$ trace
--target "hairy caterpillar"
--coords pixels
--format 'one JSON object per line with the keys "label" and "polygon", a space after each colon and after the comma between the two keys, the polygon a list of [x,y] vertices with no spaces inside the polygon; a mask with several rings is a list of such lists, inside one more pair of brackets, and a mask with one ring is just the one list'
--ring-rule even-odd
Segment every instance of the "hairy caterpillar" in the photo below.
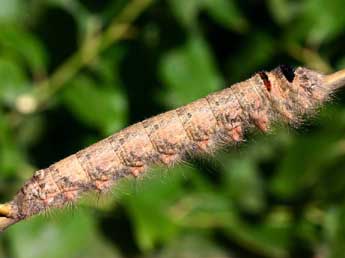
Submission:
{"label": "hairy caterpillar", "polygon": [[36,171],[32,178],[27,181],[11,202],[0,205],[0,232],[10,225],[51,208],[58,208],[75,201],[86,192],[93,191],[104,191],[120,178],[130,175],[137,176],[147,170],[150,166],[159,164],[169,166],[186,158],[191,154],[204,153],[210,153],[225,144],[241,142],[246,131],[256,127],[266,133],[274,122],[283,122],[298,126],[304,116],[314,113],[321,104],[328,100],[332,92],[345,84],[345,71],[326,76],[314,71],[301,67],[296,69],[286,66],[281,66],[269,72],[259,72],[247,80],[233,85],[223,90],[209,95],[177,109],[153,117],[128,127],[115,134],[52,165],[48,168]]}

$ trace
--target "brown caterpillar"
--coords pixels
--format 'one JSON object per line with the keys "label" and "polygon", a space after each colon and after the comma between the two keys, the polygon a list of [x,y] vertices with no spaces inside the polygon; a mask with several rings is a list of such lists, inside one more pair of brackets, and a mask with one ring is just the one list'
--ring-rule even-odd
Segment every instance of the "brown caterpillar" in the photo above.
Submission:
{"label": "brown caterpillar", "polygon": [[314,113],[321,104],[328,100],[331,93],[345,83],[345,71],[326,76],[314,71],[300,67],[295,70],[287,66],[281,66],[269,72],[259,72],[249,79],[195,101],[185,106],[156,116],[130,126],[113,135],[54,164],[48,168],[36,171],[32,178],[27,181],[11,202],[0,205],[0,231],[14,223],[51,208],[59,208],[70,202],[74,202],[85,193],[91,191],[104,191],[112,186],[118,179],[131,175],[136,177],[146,171],[150,166],[160,164],[168,166],[185,159],[191,154],[211,153],[218,148],[225,144],[241,142],[246,131],[256,127],[266,133],[275,122],[284,122],[294,125],[298,125],[306,115]]}

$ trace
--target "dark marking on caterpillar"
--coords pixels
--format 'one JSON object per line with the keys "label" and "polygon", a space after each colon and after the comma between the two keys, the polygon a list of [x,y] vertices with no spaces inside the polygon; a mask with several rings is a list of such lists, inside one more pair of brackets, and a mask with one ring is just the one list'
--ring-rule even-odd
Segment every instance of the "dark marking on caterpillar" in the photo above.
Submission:
{"label": "dark marking on caterpillar", "polygon": [[280,65],[279,68],[280,69],[282,73],[289,82],[292,83],[295,77],[295,70],[292,66],[288,65]]}
{"label": "dark marking on caterpillar", "polygon": [[45,169],[38,170],[23,186],[12,201],[8,203],[11,207],[11,212],[5,216],[17,221],[45,211],[51,208],[59,208],[76,201],[86,193],[91,191],[104,192],[111,188],[118,180],[131,175],[137,177],[153,166],[159,165],[166,166],[171,166],[185,159],[193,154],[211,154],[226,144],[236,144],[244,140],[246,132],[257,129],[268,132],[274,123],[280,123],[299,124],[303,117],[313,114],[321,104],[328,100],[332,92],[323,85],[324,75],[314,71],[301,67],[295,70],[287,66],[281,66],[269,72],[260,72],[249,79],[207,96],[182,107],[156,116],[130,126],[56,163]]}
{"label": "dark marking on caterpillar", "polygon": [[264,84],[267,90],[268,91],[270,92],[272,87],[271,83],[266,73],[267,72],[262,71],[258,73]]}

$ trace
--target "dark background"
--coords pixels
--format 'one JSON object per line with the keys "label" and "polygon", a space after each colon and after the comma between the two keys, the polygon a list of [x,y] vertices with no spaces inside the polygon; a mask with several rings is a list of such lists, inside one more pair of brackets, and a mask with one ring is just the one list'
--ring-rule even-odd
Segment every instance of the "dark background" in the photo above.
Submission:
{"label": "dark background", "polygon": [[[186,103],[249,77],[259,70],[271,69],[280,64],[302,65],[327,73],[345,67],[345,0],[306,0],[302,1],[274,0],[261,1],[217,0],[102,0],[0,0],[0,202],[8,201],[32,173],[130,124]],[[215,155],[179,165],[172,169],[156,168],[143,178],[123,180],[106,196],[92,196],[85,198],[75,207],[69,207],[61,211],[52,211],[14,226],[0,236],[0,257],[22,258],[103,257],[144,257],[323,258],[342,258],[345,252],[345,102],[345,93],[338,92],[332,103],[323,108],[318,116],[308,119],[300,129],[276,128],[269,135],[251,134],[242,146],[228,149]]]}

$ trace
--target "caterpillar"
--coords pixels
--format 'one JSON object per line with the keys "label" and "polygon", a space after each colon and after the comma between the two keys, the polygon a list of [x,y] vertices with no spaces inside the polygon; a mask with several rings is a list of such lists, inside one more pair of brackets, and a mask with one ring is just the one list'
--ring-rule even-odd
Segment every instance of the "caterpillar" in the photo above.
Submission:
{"label": "caterpillar", "polygon": [[212,153],[224,145],[242,142],[246,132],[256,128],[267,133],[275,122],[297,126],[302,122],[304,117],[314,114],[323,103],[329,100],[334,91],[345,84],[345,70],[329,75],[324,75],[318,72],[302,67],[295,69],[289,66],[283,65],[269,72],[263,71],[257,73],[249,79],[238,83],[181,107],[153,117],[130,126],[56,163],[45,169],[37,170],[18,192],[12,201],[0,205],[0,232],[16,222],[23,220],[52,208],[60,208],[69,203],[73,203],[86,193],[92,191],[103,192],[110,188],[119,179],[130,175],[137,177],[154,165],[170,166],[193,155]]}

